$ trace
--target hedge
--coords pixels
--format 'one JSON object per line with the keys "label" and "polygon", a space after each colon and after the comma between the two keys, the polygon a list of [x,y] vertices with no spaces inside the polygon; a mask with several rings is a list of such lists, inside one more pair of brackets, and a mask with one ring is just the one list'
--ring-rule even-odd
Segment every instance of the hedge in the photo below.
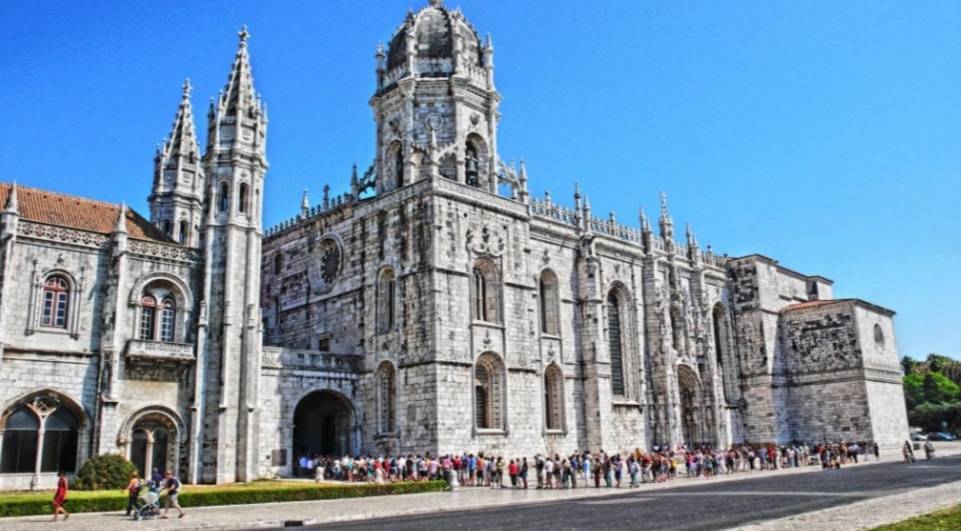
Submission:
{"label": "hedge", "polygon": [[[351,498],[359,497],[444,491],[448,484],[443,481],[424,482],[405,482],[379,485],[366,483],[329,485],[291,483],[287,485],[260,486],[255,482],[250,484],[192,489],[190,485],[184,485],[178,500],[183,507],[217,506]],[[125,510],[128,498],[124,492],[118,491],[71,491],[68,495],[67,510],[71,512],[108,512]],[[0,517],[41,515],[51,513],[52,493],[0,496]]]}

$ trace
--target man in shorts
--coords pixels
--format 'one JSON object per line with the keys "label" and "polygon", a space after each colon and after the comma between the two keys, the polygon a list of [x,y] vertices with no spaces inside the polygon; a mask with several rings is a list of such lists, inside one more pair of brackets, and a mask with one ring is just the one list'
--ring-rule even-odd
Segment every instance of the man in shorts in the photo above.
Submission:
{"label": "man in shorts", "polygon": [[174,477],[171,471],[167,470],[165,473],[164,488],[167,492],[167,498],[164,512],[161,518],[167,518],[167,513],[171,508],[175,508],[178,512],[178,518],[182,518],[185,514],[178,502],[179,490],[181,486],[181,482],[178,478]]}

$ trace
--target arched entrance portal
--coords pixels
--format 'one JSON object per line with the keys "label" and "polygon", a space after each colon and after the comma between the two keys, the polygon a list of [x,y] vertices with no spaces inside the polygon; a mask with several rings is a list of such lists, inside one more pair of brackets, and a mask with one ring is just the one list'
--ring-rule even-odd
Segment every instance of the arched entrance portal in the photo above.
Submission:
{"label": "arched entrance portal", "polygon": [[678,386],[680,402],[680,420],[682,436],[685,444],[689,448],[705,442],[699,427],[701,418],[699,404],[699,384],[696,374],[689,366],[679,365],[677,370]]}
{"label": "arched entrance portal", "polygon": [[302,398],[296,407],[294,414],[293,455],[295,462],[302,456],[324,455],[343,456],[351,451],[350,443],[352,422],[352,409],[348,401],[340,395],[330,391],[316,391]]}

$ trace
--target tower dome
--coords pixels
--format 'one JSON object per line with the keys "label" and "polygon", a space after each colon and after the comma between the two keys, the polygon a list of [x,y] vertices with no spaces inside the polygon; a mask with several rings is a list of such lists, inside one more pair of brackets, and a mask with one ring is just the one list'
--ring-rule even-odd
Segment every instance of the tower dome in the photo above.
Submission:
{"label": "tower dome", "polygon": [[416,13],[410,12],[404,22],[395,33],[389,44],[387,62],[388,72],[404,67],[418,74],[426,76],[437,76],[450,74],[466,67],[482,67],[484,63],[484,56],[480,41],[476,31],[459,10],[448,10],[441,0],[430,0],[429,4]]}

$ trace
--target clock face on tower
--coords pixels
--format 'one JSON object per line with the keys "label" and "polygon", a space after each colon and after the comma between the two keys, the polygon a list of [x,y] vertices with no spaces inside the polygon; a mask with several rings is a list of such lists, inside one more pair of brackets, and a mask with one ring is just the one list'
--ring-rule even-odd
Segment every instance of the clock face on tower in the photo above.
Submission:
{"label": "clock face on tower", "polygon": [[337,241],[330,237],[324,237],[314,249],[309,266],[310,283],[315,293],[321,294],[329,292],[337,281],[341,271],[342,263],[342,251]]}

